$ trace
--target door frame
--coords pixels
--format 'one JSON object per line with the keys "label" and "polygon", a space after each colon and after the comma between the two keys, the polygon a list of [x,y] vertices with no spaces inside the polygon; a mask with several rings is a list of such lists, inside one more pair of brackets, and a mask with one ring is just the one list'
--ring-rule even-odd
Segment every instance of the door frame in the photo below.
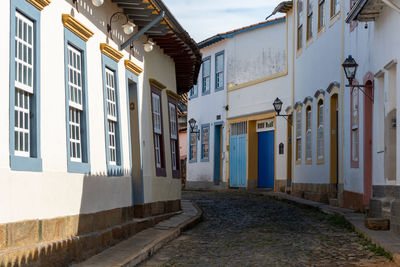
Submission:
{"label": "door frame", "polygon": [[[330,96],[330,136],[329,134],[330,142],[330,183],[337,185],[339,178],[339,166],[338,162],[339,150],[339,143],[338,145],[339,137],[338,139],[339,131],[339,120],[338,116],[339,108],[338,106],[339,102],[339,96],[336,92]],[[336,132],[334,136],[332,133],[334,128]]]}
{"label": "door frame", "polygon": [[[224,122],[220,121],[214,123],[214,166],[213,176],[214,184],[217,184],[219,185],[223,179],[223,160],[221,156],[223,152],[223,134]],[[216,175],[217,175],[215,166],[216,166],[217,155],[216,154],[216,145],[215,147],[216,141],[216,130],[218,126],[220,129],[220,138],[219,143],[220,141],[219,162],[219,178],[218,183],[216,183]]]}
{"label": "door frame", "polygon": [[[374,104],[369,98],[364,95],[363,99],[364,111],[364,120],[363,124],[364,140],[364,151],[363,155],[364,161],[364,187],[363,202],[364,206],[368,206],[370,199],[372,196],[372,177],[373,153],[373,112]],[[364,78],[364,84],[372,87],[364,87],[365,94],[372,95],[373,95],[374,89],[373,77],[372,73],[368,73]]]}

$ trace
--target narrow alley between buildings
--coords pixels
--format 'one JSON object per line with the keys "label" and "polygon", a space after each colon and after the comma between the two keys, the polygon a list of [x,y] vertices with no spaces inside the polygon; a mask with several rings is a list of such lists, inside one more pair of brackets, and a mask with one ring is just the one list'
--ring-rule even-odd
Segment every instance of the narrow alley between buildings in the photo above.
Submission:
{"label": "narrow alley between buildings", "polygon": [[145,267],[152,266],[392,266],[396,266],[386,258],[380,250],[375,248],[368,242],[352,231],[344,220],[336,216],[328,216],[317,210],[301,208],[294,205],[242,191],[230,190],[221,192],[208,192],[184,191],[182,198],[194,201],[204,210],[203,221],[194,228],[184,233],[178,238],[169,243],[152,257],[141,265]]}

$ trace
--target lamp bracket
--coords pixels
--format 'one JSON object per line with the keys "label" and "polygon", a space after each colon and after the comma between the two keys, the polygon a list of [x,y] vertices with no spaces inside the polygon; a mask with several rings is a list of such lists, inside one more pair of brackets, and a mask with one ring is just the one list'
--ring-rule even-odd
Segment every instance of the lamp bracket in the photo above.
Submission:
{"label": "lamp bracket", "polygon": [[[114,22],[115,22],[121,19],[121,17],[125,17],[126,21],[125,23],[128,23],[129,20],[128,15],[123,12],[119,11],[120,12],[115,12],[110,18],[109,24],[107,24],[107,32],[110,34],[111,38],[112,39],[113,39],[112,36],[111,32],[112,28],[111,26],[113,21]],[[114,19],[115,16],[116,18],[116,20],[112,20]]]}
{"label": "lamp bracket", "polygon": [[165,11],[161,11],[159,15],[152,21],[150,22],[139,31],[135,34],[133,35],[126,41],[122,44],[120,45],[119,49],[120,51],[126,48],[129,44],[133,42],[140,37],[147,31],[161,21],[165,15]]}
{"label": "lamp bracket", "polygon": [[290,122],[289,121],[287,118],[289,117],[289,115],[285,115],[277,114],[276,117],[283,117],[293,128],[293,124]]}
{"label": "lamp bracket", "polygon": [[346,85],[346,87],[351,87],[353,91],[353,88],[358,88],[363,94],[369,98],[369,100],[373,102],[374,104],[374,95],[372,95],[372,96],[366,93],[362,88],[373,88],[373,86],[371,85],[361,85],[355,84],[357,85],[352,84],[354,85]]}

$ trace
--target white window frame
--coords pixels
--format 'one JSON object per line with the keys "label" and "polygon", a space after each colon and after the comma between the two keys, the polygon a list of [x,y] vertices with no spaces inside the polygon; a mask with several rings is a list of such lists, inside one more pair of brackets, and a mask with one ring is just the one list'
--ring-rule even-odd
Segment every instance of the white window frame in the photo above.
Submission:
{"label": "white window frame", "polygon": [[322,104],[318,104],[318,124],[317,143],[317,159],[320,160],[324,159],[324,104],[322,101]]}
{"label": "white window frame", "polygon": [[152,93],[152,103],[153,107],[152,111],[153,119],[153,131],[155,135],[154,142],[154,146],[156,157],[155,156],[156,166],[158,168],[162,168],[161,147],[162,126],[161,119],[161,99],[159,95],[154,93]]}
{"label": "white window frame", "polygon": [[108,136],[109,140],[108,145],[109,153],[109,164],[114,166],[117,165],[117,141],[116,137],[117,133],[117,126],[118,122],[117,115],[116,89],[115,72],[106,67],[105,70],[106,80],[107,108],[108,132]]}
{"label": "white window frame", "polygon": [[311,106],[308,106],[306,109],[306,161],[311,161],[312,159],[312,111]]}
{"label": "white window frame", "polygon": [[302,143],[302,130],[301,132],[302,126],[302,115],[301,108],[296,111],[296,161],[299,162],[301,161]]}

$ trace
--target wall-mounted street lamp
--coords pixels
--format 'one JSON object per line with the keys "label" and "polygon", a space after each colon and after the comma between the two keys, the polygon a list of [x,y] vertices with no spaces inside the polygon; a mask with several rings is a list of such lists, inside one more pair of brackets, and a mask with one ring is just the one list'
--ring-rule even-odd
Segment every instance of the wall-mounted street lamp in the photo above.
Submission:
{"label": "wall-mounted street lamp", "polygon": [[195,130],[196,122],[196,120],[192,118],[189,120],[190,132],[191,133],[195,133],[199,141],[200,137],[200,134],[199,136],[200,130]]}
{"label": "wall-mounted street lamp", "polygon": [[[105,0],[92,0],[92,4],[97,7],[99,7],[103,5],[104,1]],[[78,3],[77,1],[79,0],[72,0],[73,4],[77,5],[76,6],[77,9],[78,7]]]}
{"label": "wall-mounted street lamp", "polygon": [[283,102],[277,97],[274,102],[273,104],[275,112],[276,112],[276,116],[283,117],[292,125],[287,119],[287,117],[290,115],[281,115],[280,113],[282,109]]}
{"label": "wall-mounted street lamp", "polygon": [[153,41],[147,40],[146,44],[145,42],[144,45],[144,51],[148,53],[152,51],[155,43],[151,42]]}
{"label": "wall-mounted street lamp", "polygon": [[354,88],[355,87],[359,88],[359,90],[373,102],[374,102],[374,97],[373,95],[371,96],[366,93],[362,88],[372,88],[372,86],[371,85],[367,85],[353,84],[353,81],[355,78],[358,66],[358,65],[354,59],[350,54],[346,59],[342,65],[346,77],[349,82],[349,84],[345,86]]}
{"label": "wall-mounted street lamp", "polygon": [[134,30],[135,24],[129,21],[128,15],[122,12],[116,12],[110,17],[110,21],[108,25],[107,23],[107,31],[110,35],[113,40],[111,32],[112,28],[112,23],[115,22],[119,21],[121,18],[125,18],[126,22],[122,25],[122,28],[124,32],[126,35],[130,35]]}

